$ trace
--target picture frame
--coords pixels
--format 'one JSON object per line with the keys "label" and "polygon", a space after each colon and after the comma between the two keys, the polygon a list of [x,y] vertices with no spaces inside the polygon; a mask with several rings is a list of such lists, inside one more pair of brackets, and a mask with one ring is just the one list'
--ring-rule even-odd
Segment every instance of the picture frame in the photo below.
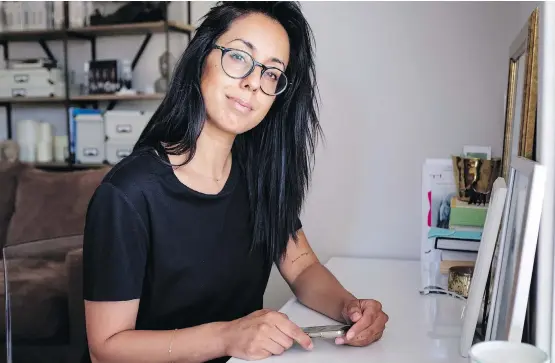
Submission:
{"label": "picture frame", "polygon": [[546,182],[546,167],[535,161],[527,159],[521,156],[517,156],[511,159],[509,174],[509,181],[503,214],[502,225],[497,246],[499,252],[496,265],[492,288],[492,296],[486,333],[485,340],[504,340],[521,342],[522,338],[528,303],[540,226]]}
{"label": "picture frame", "polygon": [[536,121],[538,78],[538,9],[536,7],[529,17],[527,22],[510,46],[510,51],[508,77],[506,96],[505,125],[504,131],[502,175],[508,183],[509,164],[514,156],[521,156],[531,160],[534,154]]}
{"label": "picture frame", "polygon": [[466,358],[473,343],[476,329],[479,321],[479,316],[482,308],[488,306],[484,303],[484,297],[495,247],[498,240],[507,192],[507,186],[504,178],[498,177],[493,184],[492,192],[479,249],[469,289],[468,297],[462,318],[463,322],[460,341],[459,345],[460,355]]}
{"label": "picture frame", "polygon": [[[552,330],[555,307],[555,300],[553,296],[555,278],[553,244],[555,237],[555,230],[553,222],[555,218],[555,175],[552,171],[547,173],[546,190],[538,243],[535,270],[528,312],[530,324],[530,334],[532,338],[527,340],[523,336],[523,342],[531,343],[552,355],[555,351],[555,334],[552,334]],[[538,88],[538,107],[537,112],[535,160],[551,168],[555,165],[555,150],[553,139],[555,132],[555,112],[552,101],[555,96],[555,79],[549,76],[555,56],[555,46],[553,46],[553,37],[548,29],[555,23],[555,2],[539,3],[539,24],[540,30],[539,43],[538,75],[539,79]],[[548,288],[544,285],[548,281]]]}

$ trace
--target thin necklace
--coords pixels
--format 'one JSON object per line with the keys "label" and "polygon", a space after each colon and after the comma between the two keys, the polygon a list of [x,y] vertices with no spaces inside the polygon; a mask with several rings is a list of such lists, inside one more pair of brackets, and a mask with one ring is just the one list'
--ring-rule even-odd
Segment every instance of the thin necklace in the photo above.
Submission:
{"label": "thin necklace", "polygon": [[[192,171],[199,176],[209,179],[210,179],[214,181],[219,183],[222,180],[223,176],[223,175],[220,177],[219,178],[215,178],[211,176],[207,176],[199,172],[192,168],[190,169]],[[226,161],[226,163],[227,163],[229,159],[229,155],[228,158]],[[227,167],[227,164],[226,165]]]}
{"label": "thin necklace", "polygon": [[216,178],[204,175],[200,173],[199,173],[193,169],[191,169],[193,172],[199,176],[200,176],[204,178],[210,179],[216,182],[221,182],[219,181],[223,178],[222,177],[218,178]]}

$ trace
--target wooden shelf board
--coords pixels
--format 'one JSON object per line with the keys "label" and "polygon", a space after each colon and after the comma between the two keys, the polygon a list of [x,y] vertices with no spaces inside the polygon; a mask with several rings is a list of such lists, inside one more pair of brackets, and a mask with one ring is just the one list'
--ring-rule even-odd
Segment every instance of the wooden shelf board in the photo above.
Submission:
{"label": "wooden shelf board", "polygon": [[60,40],[64,38],[65,34],[64,30],[60,29],[52,29],[48,30],[30,30],[10,31],[0,32],[0,41],[4,42],[6,41],[25,42],[43,40]]}
{"label": "wooden shelf board", "polygon": [[[110,94],[84,95],[74,96],[70,97],[70,102],[83,102],[106,101],[122,101],[159,100],[163,98],[165,94],[154,93],[156,94],[138,94],[134,95],[132,94],[126,95]],[[48,103],[63,103],[66,99],[63,97],[15,97],[13,98],[0,98],[0,104],[4,104],[8,103],[15,104],[30,104],[37,103],[35,104]]]}
{"label": "wooden shelf board", "polygon": [[[149,33],[161,33],[165,31],[163,20],[157,22],[150,22],[126,24],[102,25],[90,26],[82,28],[74,28],[69,30],[70,33],[74,33],[82,35],[95,36],[133,35],[137,35]],[[176,22],[168,21],[168,31],[179,31],[189,33],[194,31],[195,27],[190,25],[183,24]]]}
{"label": "wooden shelf board", "polygon": [[111,165],[107,164],[83,164],[75,163],[77,164],[72,164],[71,167],[75,169],[85,169],[98,168],[111,167]]}
{"label": "wooden shelf board", "polygon": [[65,101],[64,97],[14,97],[12,98],[0,98],[0,103],[10,103],[14,104],[21,103],[61,103]]}
{"label": "wooden shelf board", "polygon": [[[32,30],[10,31],[0,32],[0,42],[13,41],[28,42],[42,40],[63,40],[66,36],[71,39],[77,39],[89,36],[107,36],[130,35],[138,35],[150,33],[163,33],[165,29],[163,20],[156,22],[151,22],[124,24],[104,25],[91,26],[80,28],[71,28],[67,30],[61,29],[37,30]],[[168,21],[168,30],[172,32],[192,33],[195,29],[195,26],[172,21]]]}
{"label": "wooden shelf board", "polygon": [[164,94],[155,93],[153,94],[120,94],[122,95],[114,94],[106,94],[71,96],[70,100],[74,102],[77,101],[121,101],[130,100],[128,101],[137,100],[159,100],[163,98]]}
{"label": "wooden shelf board", "polygon": [[92,169],[96,168],[111,167],[107,164],[71,164],[67,162],[58,162],[52,161],[54,162],[41,162],[29,163],[29,165],[38,169]]}

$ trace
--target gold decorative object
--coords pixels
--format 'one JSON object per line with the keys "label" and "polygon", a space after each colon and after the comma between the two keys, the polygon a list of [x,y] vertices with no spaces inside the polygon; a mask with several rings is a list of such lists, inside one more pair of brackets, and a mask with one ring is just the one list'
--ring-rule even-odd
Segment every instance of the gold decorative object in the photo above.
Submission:
{"label": "gold decorative object", "polygon": [[535,125],[536,119],[538,72],[538,7],[531,14],[527,22],[511,45],[510,52],[505,121],[502,175],[508,183],[508,173],[511,157],[516,156],[522,156],[529,159],[533,159],[534,153]]}
{"label": "gold decorative object", "polygon": [[457,197],[461,200],[473,204],[484,204],[489,203],[490,196],[494,181],[500,176],[502,164],[502,158],[483,159],[477,158],[470,158],[459,156],[452,156],[453,169],[455,181],[457,188]]}
{"label": "gold decorative object", "polygon": [[455,293],[465,297],[468,297],[469,290],[473,272],[475,267],[465,266],[454,266],[449,269],[448,286],[448,290]]}

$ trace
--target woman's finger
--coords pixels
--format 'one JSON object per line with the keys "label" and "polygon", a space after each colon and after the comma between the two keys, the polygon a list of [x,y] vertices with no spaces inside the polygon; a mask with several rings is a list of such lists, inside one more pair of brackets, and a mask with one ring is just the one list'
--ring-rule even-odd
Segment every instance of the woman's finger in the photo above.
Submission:
{"label": "woman's finger", "polygon": [[364,311],[361,318],[355,323],[353,325],[348,331],[345,337],[345,340],[347,343],[353,339],[361,334],[370,327],[373,321],[373,316],[372,312],[368,312]]}
{"label": "woman's finger", "polygon": [[262,345],[262,348],[274,355],[281,355],[286,349],[280,344],[271,339],[272,338],[267,338]]}
{"label": "woman's finger", "polygon": [[281,346],[286,350],[292,347],[294,340],[290,337],[284,333],[277,327],[274,328],[269,335],[270,338]]}

